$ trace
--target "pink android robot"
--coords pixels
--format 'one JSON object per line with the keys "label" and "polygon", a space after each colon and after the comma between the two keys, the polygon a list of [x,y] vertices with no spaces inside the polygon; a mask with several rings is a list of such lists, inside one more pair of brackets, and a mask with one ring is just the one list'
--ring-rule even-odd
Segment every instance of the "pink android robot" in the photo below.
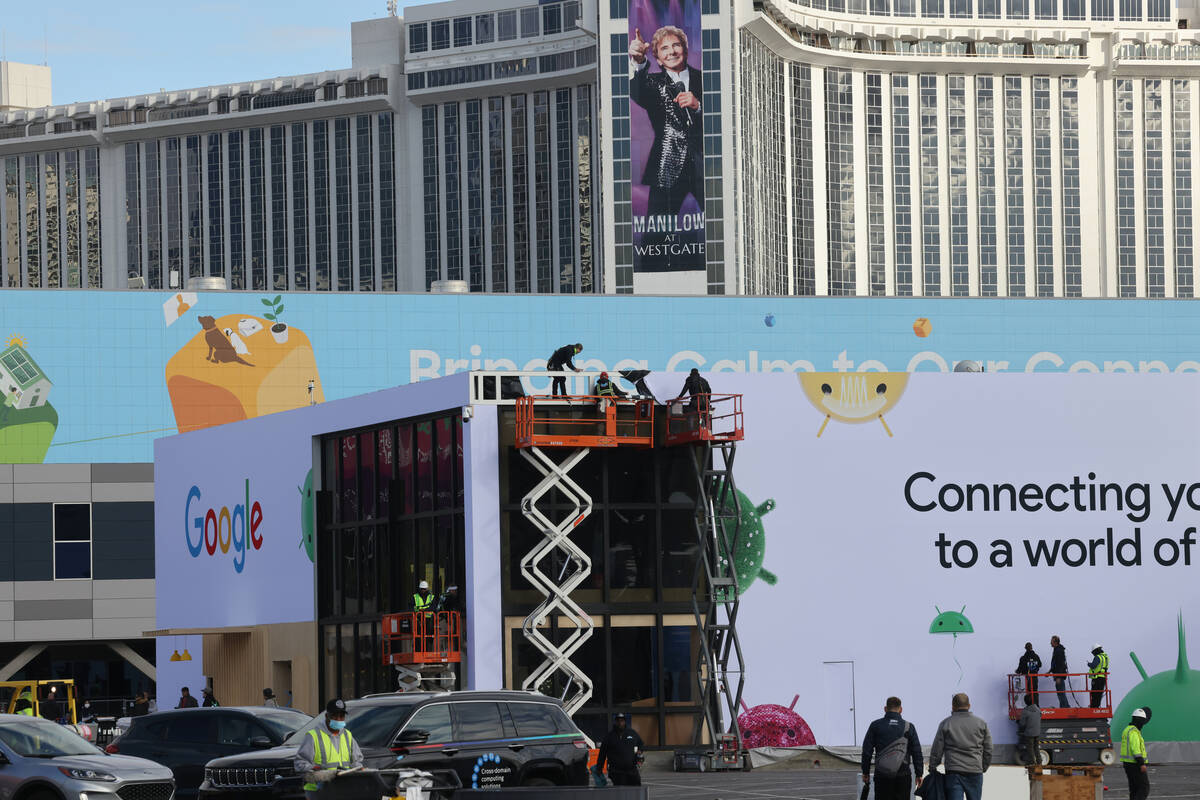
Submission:
{"label": "pink android robot", "polygon": [[767,747],[794,747],[816,744],[816,740],[809,726],[803,718],[793,710],[799,698],[798,693],[788,707],[774,704],[764,704],[749,708],[743,699],[741,703],[744,712],[738,716],[738,723],[746,748]]}

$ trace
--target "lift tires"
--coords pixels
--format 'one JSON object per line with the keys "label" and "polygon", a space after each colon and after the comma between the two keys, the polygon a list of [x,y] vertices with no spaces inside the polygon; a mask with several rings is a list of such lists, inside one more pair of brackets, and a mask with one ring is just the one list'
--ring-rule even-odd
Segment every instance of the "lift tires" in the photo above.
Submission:
{"label": "lift tires", "polygon": [[1038,754],[1038,761],[1041,766],[1048,766],[1051,762],[1051,756],[1048,750],[1043,749],[1039,749]]}
{"label": "lift tires", "polygon": [[1110,766],[1116,763],[1116,754],[1112,748],[1107,748],[1099,751],[1099,760],[1102,765],[1106,766]]}

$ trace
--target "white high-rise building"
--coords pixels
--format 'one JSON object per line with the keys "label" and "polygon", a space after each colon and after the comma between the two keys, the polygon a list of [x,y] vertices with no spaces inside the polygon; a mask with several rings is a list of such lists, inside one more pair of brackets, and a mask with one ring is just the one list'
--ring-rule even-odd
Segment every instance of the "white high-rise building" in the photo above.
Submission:
{"label": "white high-rise building", "polygon": [[7,287],[183,288],[194,278],[219,277],[233,290],[424,291],[436,280],[465,280],[472,291],[571,293],[654,291],[822,295],[1191,297],[1194,291],[1193,153],[1200,136],[1200,38],[1191,32],[1197,9],[1158,0],[699,0],[704,92],[705,271],[644,281],[634,274],[631,199],[641,178],[631,164],[629,0],[576,0],[512,7],[480,0],[452,0],[353,25],[353,64],[346,70],[63,106],[0,110],[0,283]]}

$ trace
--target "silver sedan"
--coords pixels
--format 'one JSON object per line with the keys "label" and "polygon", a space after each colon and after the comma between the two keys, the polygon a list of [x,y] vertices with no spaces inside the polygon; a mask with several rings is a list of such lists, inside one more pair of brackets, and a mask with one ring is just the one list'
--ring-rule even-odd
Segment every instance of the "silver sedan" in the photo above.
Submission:
{"label": "silver sedan", "polygon": [[71,729],[40,718],[23,715],[0,714],[0,800],[8,800],[18,796],[32,800],[90,800],[119,798],[123,800],[171,800],[174,794],[174,779],[170,769],[143,758],[107,754],[86,741]]}

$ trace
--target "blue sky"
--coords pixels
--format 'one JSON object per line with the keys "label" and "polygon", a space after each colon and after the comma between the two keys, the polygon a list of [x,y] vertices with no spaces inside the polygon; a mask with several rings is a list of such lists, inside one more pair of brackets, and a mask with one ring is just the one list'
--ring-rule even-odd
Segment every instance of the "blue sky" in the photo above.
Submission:
{"label": "blue sky", "polygon": [[[108,99],[158,91],[182,89],[350,67],[350,22],[386,15],[386,0],[288,0],[167,2],[144,0],[101,2],[78,0],[0,0],[0,28],[3,32],[8,60],[52,66],[54,104]],[[400,7],[419,4],[419,0],[401,0]]]}

